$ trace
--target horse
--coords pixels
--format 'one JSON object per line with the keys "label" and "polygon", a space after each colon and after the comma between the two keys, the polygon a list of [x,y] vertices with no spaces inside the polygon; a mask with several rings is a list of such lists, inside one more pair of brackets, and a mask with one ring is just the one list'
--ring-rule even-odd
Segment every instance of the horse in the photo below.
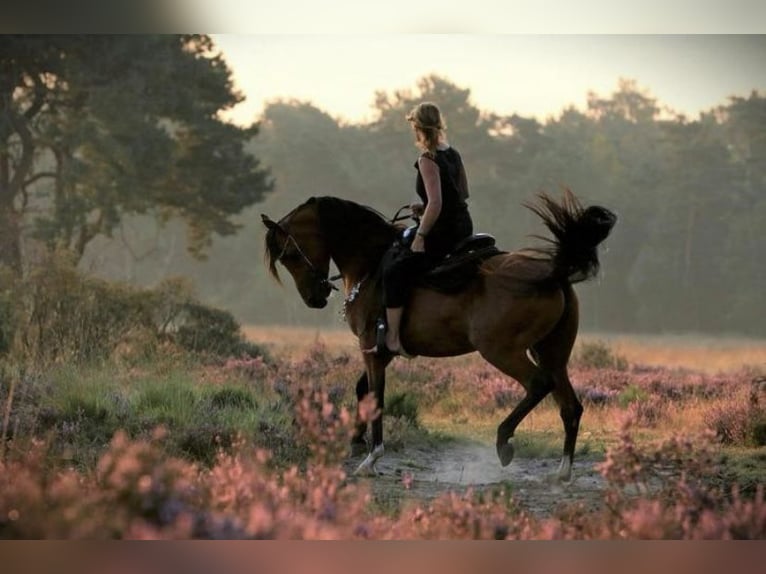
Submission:
{"label": "horse", "polygon": [[[578,300],[572,284],[595,277],[599,268],[597,246],[607,237],[616,221],[616,215],[600,205],[584,208],[568,188],[559,201],[541,192],[537,202],[524,205],[538,215],[553,236],[542,246],[495,254],[484,261],[464,289],[457,293],[447,293],[421,286],[415,288],[405,309],[400,329],[402,345],[412,355],[431,357],[458,356],[476,351],[492,365],[521,384],[527,394],[497,427],[496,452],[502,467],[509,465],[514,457],[513,436],[518,425],[548,394],[552,394],[559,408],[565,436],[563,454],[556,478],[567,483],[571,478],[575,447],[583,408],[570,382],[567,367],[578,329],[579,315]],[[334,286],[329,276],[330,261],[336,264],[345,294],[344,312],[349,328],[358,339],[360,351],[376,344],[376,327],[383,312],[380,261],[403,229],[370,207],[336,197],[311,197],[276,222],[262,213],[265,228],[265,261],[272,276],[280,283],[277,262],[288,270],[303,301],[309,308],[324,309]],[[385,371],[393,356],[362,353],[365,369],[357,381],[356,394],[360,402],[372,391],[378,411],[370,423],[372,440],[367,455],[354,474],[376,476],[375,464],[384,453],[382,414],[384,409]],[[358,410],[351,446],[365,445],[367,424]]]}

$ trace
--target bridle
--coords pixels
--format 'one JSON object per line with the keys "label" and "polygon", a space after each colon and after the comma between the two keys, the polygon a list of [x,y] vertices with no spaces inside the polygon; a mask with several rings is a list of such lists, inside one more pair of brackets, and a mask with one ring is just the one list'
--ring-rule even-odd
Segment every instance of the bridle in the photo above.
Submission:
{"label": "bridle", "polygon": [[303,251],[295,238],[288,232],[282,229],[282,232],[286,234],[287,238],[280,253],[275,259],[283,263],[282,259],[290,243],[294,244],[295,249],[309,269],[312,279],[318,286],[332,290],[339,290],[339,288],[331,282],[341,278],[340,274],[330,277],[325,277],[316,267],[309,258]]}
{"label": "bridle", "polygon": [[[275,259],[284,265],[282,259],[286,252],[288,246],[292,243],[303,261],[310,271],[312,279],[317,286],[337,291],[340,289],[332,282],[339,280],[342,276],[341,274],[334,275],[330,277],[324,277],[301,248],[294,236],[279,225],[279,228],[287,237],[280,253]],[[419,219],[411,214],[400,215],[402,211],[410,207],[407,203],[399,209],[390,221],[392,223],[406,219]]]}

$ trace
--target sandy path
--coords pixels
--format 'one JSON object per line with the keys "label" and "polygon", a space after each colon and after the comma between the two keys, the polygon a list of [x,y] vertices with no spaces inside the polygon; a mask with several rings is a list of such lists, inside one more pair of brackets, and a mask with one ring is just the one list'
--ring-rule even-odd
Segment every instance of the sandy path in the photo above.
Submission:
{"label": "sandy path", "polygon": [[[413,500],[428,500],[448,491],[464,492],[469,488],[476,490],[504,487],[511,490],[513,497],[524,509],[541,517],[550,516],[559,504],[581,502],[594,507],[601,501],[605,482],[595,468],[596,460],[575,460],[572,482],[561,484],[551,479],[558,469],[559,459],[534,459],[516,458],[506,469],[499,465],[493,446],[467,441],[451,441],[439,449],[409,447],[397,452],[387,452],[377,465],[380,476],[370,480],[373,493],[378,500],[394,502]],[[347,469],[350,474],[364,457],[356,457],[347,461]],[[405,489],[405,482],[410,482],[410,487]]]}

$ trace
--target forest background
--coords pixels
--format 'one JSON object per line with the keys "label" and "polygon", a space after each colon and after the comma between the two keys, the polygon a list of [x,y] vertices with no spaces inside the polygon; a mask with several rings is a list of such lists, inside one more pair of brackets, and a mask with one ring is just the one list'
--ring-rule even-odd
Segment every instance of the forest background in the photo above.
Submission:
{"label": "forest background", "polygon": [[[163,41],[154,36],[122,44],[112,39],[104,43],[100,60],[83,56],[76,74],[60,92],[68,101],[51,99],[35,110],[36,85],[26,85],[27,96],[16,98],[12,105],[34,119],[38,149],[25,167],[22,151],[25,136],[16,123],[4,127],[5,158],[13,163],[12,176],[28,166],[24,188],[0,209],[5,220],[3,259],[11,268],[31,267],[42,252],[63,246],[74,253],[81,270],[93,275],[150,287],[171,276],[187,276],[201,300],[232,312],[241,323],[341,326],[342,297],[336,297],[329,312],[306,310],[296,293],[273,282],[263,264],[261,212],[277,219],[311,196],[334,195],[366,204],[389,216],[413,199],[416,151],[405,115],[420,100],[438,101],[447,119],[450,142],[462,153],[469,174],[475,230],[495,235],[501,247],[510,250],[540,242],[529,235],[545,233],[535,215],[522,206],[542,190],[555,195],[569,187],[585,204],[600,203],[616,211],[620,221],[601,252],[602,272],[597,281],[581,289],[583,329],[602,332],[709,333],[764,337],[766,222],[766,96],[758,91],[733,97],[691,119],[667,107],[634,79],[621,79],[611,94],[588,93],[586,110],[569,106],[543,121],[476,107],[469,89],[439,75],[424,76],[413,86],[374,94],[373,120],[356,124],[336,118],[307,101],[271,101],[252,129],[240,129],[217,121],[203,127],[206,116],[237,101],[225,63],[208,37],[181,40],[194,58],[181,62],[175,47],[162,56]],[[197,80],[193,92],[168,92],[168,69],[186,86],[193,62],[204,61],[205,72],[225,89]],[[111,73],[122,55],[127,69],[118,81],[102,84],[98,99],[90,91],[85,108],[78,110],[75,80],[89,86]],[[154,91],[150,106],[137,110],[130,97],[151,88],[153,73],[166,92]],[[180,159],[161,154],[168,132],[175,138]],[[108,125],[108,136],[98,140],[102,125]],[[52,136],[61,144],[44,151]],[[35,48],[42,59],[46,47]]]}

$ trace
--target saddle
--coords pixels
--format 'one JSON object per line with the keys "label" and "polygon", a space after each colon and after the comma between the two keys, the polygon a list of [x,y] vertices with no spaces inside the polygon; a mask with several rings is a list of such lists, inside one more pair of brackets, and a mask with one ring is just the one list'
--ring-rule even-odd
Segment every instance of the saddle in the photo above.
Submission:
{"label": "saddle", "polygon": [[[438,265],[427,272],[418,280],[417,285],[444,293],[453,294],[462,291],[476,275],[482,262],[491,257],[505,252],[497,248],[494,236],[486,233],[479,233],[470,236],[461,241]],[[414,238],[417,227],[413,226],[404,230],[400,239],[400,244],[409,246]]]}

